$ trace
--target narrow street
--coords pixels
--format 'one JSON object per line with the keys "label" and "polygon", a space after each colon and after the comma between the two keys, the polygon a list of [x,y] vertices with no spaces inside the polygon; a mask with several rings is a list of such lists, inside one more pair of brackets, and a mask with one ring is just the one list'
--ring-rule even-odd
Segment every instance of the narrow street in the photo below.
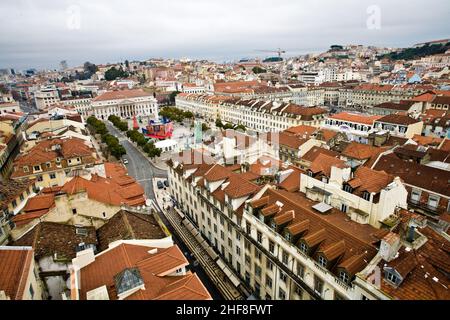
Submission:
{"label": "narrow street", "polygon": [[196,259],[189,249],[179,236],[178,232],[173,227],[171,223],[163,213],[162,213],[157,201],[153,184],[153,177],[167,179],[167,172],[156,167],[128,140],[126,136],[112,125],[109,121],[104,121],[110,133],[118,137],[119,140],[128,153],[124,157],[130,162],[126,165],[129,175],[136,179],[138,183],[142,185],[145,191],[147,198],[152,200],[155,205],[156,205],[157,213],[171,233],[174,242],[182,251],[188,260],[189,262],[189,269],[197,274],[211,295],[214,300],[224,300],[223,296],[217,288],[216,285],[210,278],[200,264],[195,263]]}
{"label": "narrow street", "polygon": [[148,198],[154,200],[155,196],[152,182],[154,177],[167,178],[167,172],[156,167],[130,142],[124,134],[112,125],[109,121],[104,121],[110,133],[118,137],[119,140],[128,153],[124,156],[129,162],[126,166],[130,175],[138,181],[143,187]]}

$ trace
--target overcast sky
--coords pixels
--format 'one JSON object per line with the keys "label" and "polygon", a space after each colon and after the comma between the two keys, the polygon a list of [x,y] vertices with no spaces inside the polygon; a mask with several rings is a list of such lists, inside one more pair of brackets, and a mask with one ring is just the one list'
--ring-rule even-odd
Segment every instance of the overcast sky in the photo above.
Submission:
{"label": "overcast sky", "polygon": [[66,60],[71,67],[87,61],[102,63],[156,57],[179,58],[183,57],[212,59],[219,62],[257,56],[264,58],[271,53],[262,53],[255,50],[283,48],[291,55],[326,50],[331,44],[361,44],[394,47],[406,47],[418,42],[450,37],[450,0],[278,0],[80,0],[76,1],[56,0],[0,0],[0,68],[11,67],[22,69],[31,67],[40,68],[56,68],[61,60]]}

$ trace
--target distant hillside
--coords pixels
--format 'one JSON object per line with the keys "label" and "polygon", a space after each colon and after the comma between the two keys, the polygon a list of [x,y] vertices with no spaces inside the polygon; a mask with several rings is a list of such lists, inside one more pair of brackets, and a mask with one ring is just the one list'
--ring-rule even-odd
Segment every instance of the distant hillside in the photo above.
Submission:
{"label": "distant hillside", "polygon": [[427,44],[421,47],[409,48],[382,56],[388,58],[395,60],[410,60],[432,55],[445,53],[446,51],[450,49],[450,41],[444,45],[440,44],[431,45]]}

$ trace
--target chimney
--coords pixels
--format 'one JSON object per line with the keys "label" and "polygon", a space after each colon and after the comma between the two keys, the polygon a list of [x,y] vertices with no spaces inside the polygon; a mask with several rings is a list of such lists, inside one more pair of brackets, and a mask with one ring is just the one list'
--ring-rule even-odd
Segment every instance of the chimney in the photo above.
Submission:
{"label": "chimney", "polygon": [[392,232],[389,232],[389,233],[385,235],[381,241],[379,252],[381,257],[387,262],[391,261],[395,258],[400,247],[400,237],[396,234]]}

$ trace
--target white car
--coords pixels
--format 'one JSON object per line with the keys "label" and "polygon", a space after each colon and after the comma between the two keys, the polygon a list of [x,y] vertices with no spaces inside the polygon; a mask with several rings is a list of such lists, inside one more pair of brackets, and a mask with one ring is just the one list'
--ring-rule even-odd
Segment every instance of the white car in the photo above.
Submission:
{"label": "white car", "polygon": [[123,164],[128,164],[128,160],[127,159],[123,159]]}

